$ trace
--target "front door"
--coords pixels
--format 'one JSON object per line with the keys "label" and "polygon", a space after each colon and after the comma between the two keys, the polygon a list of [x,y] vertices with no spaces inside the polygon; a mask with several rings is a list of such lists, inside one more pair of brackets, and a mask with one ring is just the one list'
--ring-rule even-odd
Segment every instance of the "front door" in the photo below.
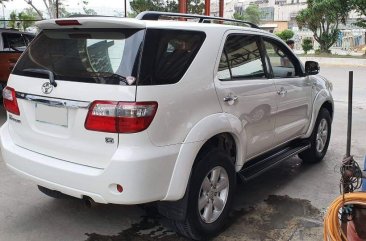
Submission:
{"label": "front door", "polygon": [[276,101],[277,96],[275,86],[273,80],[268,78],[268,72],[261,49],[260,40],[258,36],[239,33],[232,33],[227,36],[222,52],[217,74],[215,79],[215,83],[218,95],[223,111],[233,115],[240,119],[243,129],[241,137],[245,146],[245,160],[259,154],[271,148],[274,140],[275,113],[277,108]]}
{"label": "front door", "polygon": [[279,41],[269,38],[264,38],[263,41],[268,56],[272,71],[272,76],[276,87],[278,108],[276,116],[275,135],[275,145],[279,145],[289,141],[297,137],[306,132],[311,117],[312,103],[312,83],[310,78],[304,75],[304,74],[299,61],[289,49]]}

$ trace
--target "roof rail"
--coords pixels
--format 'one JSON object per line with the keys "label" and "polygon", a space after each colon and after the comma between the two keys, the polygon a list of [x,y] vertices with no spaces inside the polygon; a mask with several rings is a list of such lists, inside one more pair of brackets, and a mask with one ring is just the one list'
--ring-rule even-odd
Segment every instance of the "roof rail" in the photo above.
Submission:
{"label": "roof rail", "polygon": [[215,20],[227,22],[231,22],[245,24],[251,26],[249,27],[260,29],[257,25],[250,22],[233,19],[229,19],[225,18],[217,17],[203,15],[193,14],[174,13],[168,12],[162,12],[148,11],[144,11],[137,15],[136,18],[140,20],[157,20],[162,16],[171,17],[175,17],[180,18],[178,17],[187,18],[194,18],[199,19],[199,22],[202,23],[209,22],[206,20]]}

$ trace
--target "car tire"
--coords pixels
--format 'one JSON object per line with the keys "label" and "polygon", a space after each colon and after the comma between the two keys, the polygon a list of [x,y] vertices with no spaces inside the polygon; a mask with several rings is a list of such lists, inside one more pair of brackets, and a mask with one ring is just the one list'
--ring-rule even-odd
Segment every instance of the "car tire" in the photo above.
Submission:
{"label": "car tire", "polygon": [[328,110],[324,108],[321,108],[318,115],[313,131],[309,139],[311,147],[308,149],[302,152],[298,155],[304,162],[309,163],[316,163],[321,161],[324,157],[327,151],[329,144],[331,133],[331,125],[332,123],[330,114]]}
{"label": "car tire", "polygon": [[193,169],[188,188],[187,209],[186,217],[184,221],[172,221],[173,227],[177,233],[194,240],[201,240],[216,235],[223,228],[232,205],[232,201],[236,183],[236,175],[234,165],[230,157],[225,151],[214,149],[204,155],[196,164]]}

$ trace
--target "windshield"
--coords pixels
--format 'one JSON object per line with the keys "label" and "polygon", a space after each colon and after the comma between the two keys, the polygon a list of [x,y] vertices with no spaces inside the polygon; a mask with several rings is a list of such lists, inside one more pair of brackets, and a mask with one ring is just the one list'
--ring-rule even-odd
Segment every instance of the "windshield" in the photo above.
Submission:
{"label": "windshield", "polygon": [[24,75],[27,76],[49,78],[40,71],[33,70],[47,70],[52,72],[56,80],[105,84],[122,85],[128,85],[135,84],[135,80],[137,76],[140,51],[145,30],[127,29],[95,30],[89,29],[74,29],[70,30],[43,30],[32,43],[18,62],[12,74]]}

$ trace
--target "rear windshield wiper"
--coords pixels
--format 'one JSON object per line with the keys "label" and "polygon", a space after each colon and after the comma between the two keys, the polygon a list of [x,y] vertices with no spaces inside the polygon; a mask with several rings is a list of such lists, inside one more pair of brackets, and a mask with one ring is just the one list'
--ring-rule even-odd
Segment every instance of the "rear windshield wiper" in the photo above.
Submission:
{"label": "rear windshield wiper", "polygon": [[21,71],[34,73],[48,75],[49,80],[51,85],[54,85],[52,86],[57,87],[57,84],[54,78],[54,73],[52,71],[45,69],[28,68],[26,69],[24,69]]}
{"label": "rear windshield wiper", "polygon": [[90,73],[90,77],[91,76],[94,78],[100,78],[115,81],[119,81],[119,84],[123,83],[123,85],[131,85],[135,83],[135,78],[131,76],[126,77],[118,74],[107,72],[93,72],[95,73]]}

